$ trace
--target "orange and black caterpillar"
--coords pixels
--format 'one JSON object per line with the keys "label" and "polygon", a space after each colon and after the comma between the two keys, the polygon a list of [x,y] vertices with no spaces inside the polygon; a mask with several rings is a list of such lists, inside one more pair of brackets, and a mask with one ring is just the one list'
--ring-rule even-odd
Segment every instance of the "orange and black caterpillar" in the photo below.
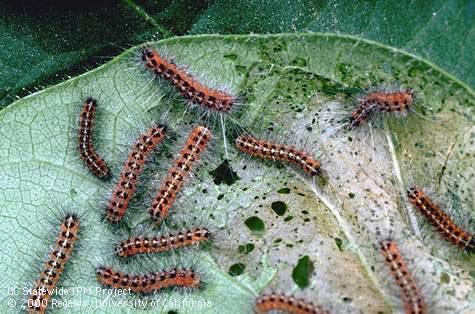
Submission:
{"label": "orange and black caterpillar", "polygon": [[260,296],[256,299],[255,310],[256,314],[264,314],[269,313],[272,311],[284,311],[288,313],[297,314],[328,314],[329,312],[320,307],[313,304],[302,299],[295,298],[291,296],[287,296],[282,294],[268,294]]}
{"label": "orange and black caterpillar", "polygon": [[64,269],[65,265],[71,256],[73,251],[74,243],[78,239],[79,225],[79,219],[73,215],[67,215],[60,227],[60,231],[55,243],[54,249],[50,252],[49,257],[45,264],[45,269],[41,272],[39,280],[35,284],[35,288],[33,288],[27,304],[29,313],[45,313],[49,300],[60,279]]}
{"label": "orange and black caterpillar", "polygon": [[196,288],[199,286],[201,280],[199,275],[192,270],[186,269],[178,269],[174,268],[170,270],[164,270],[143,275],[130,274],[116,271],[109,267],[100,267],[96,269],[96,277],[99,283],[103,284],[105,286],[118,289],[129,289],[136,293],[149,293],[156,292],[162,289],[173,287]]}
{"label": "orange and black caterpillar", "polygon": [[206,109],[207,109],[217,112],[230,112],[236,100],[236,97],[223,91],[210,88],[206,86],[174,63],[158,53],[157,51],[149,47],[145,47],[142,52],[142,61],[145,62],[145,66],[153,71],[156,75],[161,77],[177,88],[183,97],[191,102],[199,105]]}
{"label": "orange and black caterpillar", "polygon": [[410,314],[423,314],[427,313],[427,308],[423,297],[418,287],[414,278],[408,268],[396,243],[391,240],[383,240],[381,244],[380,248],[386,264],[390,268],[390,272],[401,291],[405,313]]}
{"label": "orange and black caterpillar", "polygon": [[319,175],[321,171],[320,166],[320,162],[312,157],[309,153],[298,149],[296,147],[289,145],[276,144],[266,140],[258,139],[249,135],[240,135],[235,141],[235,146],[241,151],[251,156],[264,159],[268,159],[286,162],[296,165],[306,173],[311,176]]}
{"label": "orange and black caterpillar", "polygon": [[410,203],[421,212],[437,230],[443,237],[457,246],[470,253],[475,253],[475,241],[472,235],[461,228],[435,203],[418,187],[410,187],[407,192]]}
{"label": "orange and black caterpillar", "polygon": [[411,107],[414,101],[414,95],[412,90],[407,89],[393,92],[371,92],[358,101],[358,107],[350,113],[350,117],[349,120],[352,127],[357,127],[366,122],[377,112],[405,112]]}
{"label": "orange and black caterpillar", "polygon": [[93,173],[100,178],[107,178],[110,174],[109,169],[104,160],[96,151],[93,144],[92,135],[96,110],[97,105],[95,100],[91,97],[88,97],[85,102],[80,117],[78,135],[78,142],[77,146],[80,156],[91,171]]}
{"label": "orange and black caterpillar", "polygon": [[192,168],[199,160],[201,155],[206,149],[211,139],[212,135],[210,129],[205,126],[196,126],[190,134],[184,146],[180,152],[179,156],[175,159],[173,167],[169,169],[167,176],[163,181],[150,207],[149,212],[152,218],[160,223],[168,214],[176,198]]}
{"label": "orange and black caterpillar", "polygon": [[143,170],[145,162],[155,148],[162,142],[165,137],[166,127],[162,125],[157,125],[157,126],[149,128],[146,132],[139,136],[132,148],[129,154],[121,172],[120,177],[115,186],[108,203],[106,210],[106,218],[112,223],[119,223],[123,218],[128,208],[129,203],[136,191],[139,177]]}
{"label": "orange and black caterpillar", "polygon": [[160,253],[183,247],[194,245],[209,240],[210,234],[206,228],[195,228],[174,234],[151,237],[138,237],[130,238],[119,243],[115,250],[118,257],[128,257],[140,254]]}

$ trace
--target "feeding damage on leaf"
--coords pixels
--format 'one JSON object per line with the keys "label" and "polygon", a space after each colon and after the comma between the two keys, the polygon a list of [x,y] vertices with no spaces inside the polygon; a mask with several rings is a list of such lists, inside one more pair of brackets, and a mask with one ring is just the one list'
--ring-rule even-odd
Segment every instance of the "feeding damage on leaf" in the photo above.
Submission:
{"label": "feeding damage on leaf", "polygon": [[[210,121],[206,116],[181,106],[180,92],[167,90],[166,84],[152,80],[144,64],[133,60],[135,50],[124,54],[98,70],[22,100],[1,112],[0,131],[15,130],[27,143],[4,137],[0,151],[2,159],[8,161],[1,170],[10,178],[5,187],[8,216],[21,211],[27,214],[22,226],[40,227],[59,202],[89,213],[81,222],[82,234],[77,258],[71,259],[67,277],[91,286],[132,287],[138,293],[153,291],[153,297],[174,295],[180,298],[223,300],[212,305],[212,311],[250,312],[256,305],[256,295],[273,293],[287,296],[295,286],[302,287],[292,300],[311,300],[329,312],[384,312],[399,307],[400,291],[384,278],[381,253],[376,247],[382,237],[409,231],[408,240],[397,244],[405,251],[404,259],[424,271],[416,280],[430,310],[432,294],[436,293],[439,301],[433,308],[456,311],[467,306],[474,282],[467,274],[471,269],[462,252],[453,252],[441,241],[430,240],[433,230],[408,206],[404,206],[406,184],[422,178],[420,173],[434,173],[436,179],[421,184],[442,186],[443,193],[461,196],[454,206],[458,214],[469,216],[471,177],[460,176],[464,170],[473,168],[469,134],[473,131],[473,94],[438,70],[411,56],[351,37],[310,34],[266,36],[214,36],[167,40],[149,45],[168,49],[177,65],[190,66],[194,74],[203,72],[202,85],[213,81],[224,82],[243,94],[241,107],[222,123],[208,125],[217,141],[232,144],[239,135],[250,134],[266,143],[278,143],[286,146],[250,147],[265,156],[267,160],[248,157],[232,145],[212,147],[193,172],[186,172],[188,181],[174,198],[172,218],[155,225],[146,210],[154,198],[154,189],[168,174],[174,160],[187,170],[191,162],[198,161],[192,147],[182,147],[192,128]],[[118,176],[137,138],[129,136],[137,125],[146,128],[166,112],[167,137],[160,138],[160,150],[146,161],[149,168],[142,172],[125,218],[120,224],[108,224],[103,218],[102,196],[114,189],[114,183],[96,180],[78,159],[64,157],[77,155],[70,132],[64,132],[74,118],[69,105],[81,98],[81,90],[92,91],[107,118],[100,122],[101,135],[93,138],[95,146],[108,155],[107,164]],[[347,108],[353,106],[356,95],[375,86],[394,83],[396,76],[400,84],[411,88],[428,111],[416,109],[400,119],[389,115],[349,129],[339,129],[342,119],[351,120]],[[205,245],[170,245],[170,252],[142,250],[143,236],[150,226],[156,234],[175,234],[177,217],[196,227],[204,220],[218,231]],[[147,252],[121,260],[115,257],[114,246],[128,239],[140,239],[134,249]],[[30,242],[29,235],[13,231],[20,227],[11,222],[4,229],[15,234],[16,251],[25,253]],[[443,137],[455,140],[464,159],[445,154],[447,141]],[[24,280],[29,275],[13,271],[9,265],[0,265],[13,283]],[[192,278],[200,278],[199,289],[166,289],[176,283],[180,286],[195,286]],[[105,259],[98,267],[98,279],[90,264],[90,257]],[[28,254],[19,253],[18,262],[29,266],[33,261]],[[226,164],[228,179],[218,179],[215,171]],[[426,169],[428,160],[442,161],[436,169]],[[164,272],[150,267],[162,260]],[[176,158],[182,148],[190,149],[182,159]],[[179,264],[194,274],[173,270]],[[216,48],[199,56],[192,51],[203,51],[212,46]],[[462,178],[461,187],[453,184],[453,177]],[[450,274],[450,279],[440,283],[441,274]],[[43,113],[34,119],[29,118],[33,111]],[[459,126],[453,135],[449,130],[454,123]],[[447,255],[438,255],[436,248],[442,248]],[[20,172],[13,164],[21,160]],[[136,155],[141,166],[146,159]],[[91,273],[81,274],[76,269],[84,269]],[[162,310],[178,310],[168,305]],[[25,136],[25,123],[31,136]],[[2,249],[12,250],[7,242]],[[87,300],[91,294],[77,298]],[[159,285],[164,279],[171,284]],[[23,180],[27,175],[33,182]]]}

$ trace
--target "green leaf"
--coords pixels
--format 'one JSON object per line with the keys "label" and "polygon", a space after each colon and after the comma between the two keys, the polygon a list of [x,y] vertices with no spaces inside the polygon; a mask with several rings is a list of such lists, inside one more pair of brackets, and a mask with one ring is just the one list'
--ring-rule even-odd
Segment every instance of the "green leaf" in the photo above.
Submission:
{"label": "green leaf", "polygon": [[444,68],[473,88],[475,84],[475,60],[472,55],[475,48],[474,2],[453,0],[423,1],[353,1],[343,0],[321,1],[302,0],[296,1],[239,1],[217,0],[212,2],[187,0],[149,1],[124,0],[118,4],[114,1],[77,5],[68,3],[49,6],[41,2],[23,1],[19,4],[0,4],[0,41],[2,45],[0,52],[0,108],[38,88],[61,82],[66,77],[76,75],[105,62],[108,58],[121,52],[123,48],[154,38],[166,38],[174,35],[219,33],[223,34],[272,33],[308,30],[312,31],[345,33],[373,40],[414,53]]}
{"label": "green leaf", "polygon": [[229,270],[229,274],[232,276],[237,276],[241,275],[244,271],[246,267],[245,264],[239,263],[238,263],[231,265],[231,266]]}
{"label": "green leaf", "polygon": [[210,33],[230,34],[235,33],[271,33],[301,31],[326,32],[348,34],[372,40],[410,52],[422,57],[445,69],[474,88],[475,84],[475,59],[472,54],[475,49],[475,5],[473,1],[444,0],[430,1],[364,1],[342,0],[318,1],[305,0],[293,1],[218,1],[214,2],[196,22],[191,30],[191,34]]}
{"label": "green leaf", "polygon": [[475,59],[472,54],[475,49],[475,3],[471,1],[444,0],[430,1],[362,1],[334,0],[327,2],[326,6],[308,26],[308,30],[320,32],[337,32],[349,34],[377,41],[381,43],[402,49],[420,56],[443,68],[465,82],[474,89],[475,85]]}
{"label": "green leaf", "polygon": [[230,34],[264,33],[290,32],[304,29],[313,22],[319,11],[326,7],[325,1],[298,0],[300,1],[272,1],[268,0],[260,1],[235,1],[231,2],[223,0],[219,0],[213,2],[207,9],[205,13],[196,21],[191,30],[193,34],[213,33]]}
{"label": "green leaf", "polygon": [[[405,185],[412,181],[438,187],[439,196],[448,196],[457,201],[450,212],[467,227],[473,213],[473,133],[474,91],[430,63],[393,48],[349,36],[314,34],[279,34],[248,36],[195,36],[170,39],[150,44],[170,52],[177,64],[184,65],[208,83],[217,82],[245,95],[245,105],[227,123],[231,135],[233,121],[263,137],[271,122],[280,141],[290,141],[318,153],[327,177],[315,183],[289,167],[242,157],[230,144],[229,165],[240,179],[229,185],[208,174],[222,165],[223,145],[219,123],[215,124],[215,146],[185,189],[172,213],[173,219],[192,216],[206,221],[217,234],[211,247],[175,255],[160,255],[124,261],[113,259],[113,244],[126,236],[148,227],[150,223],[146,210],[155,186],[154,181],[160,180],[189,130],[189,124],[198,122],[200,115],[189,111],[183,116],[185,106],[180,99],[167,93],[167,84],[156,82],[137,60],[137,49],[128,51],[99,68],[20,100],[0,112],[1,204],[1,250],[4,254],[0,266],[4,277],[2,289],[28,287],[37,277],[45,254],[50,249],[61,212],[73,211],[81,215],[82,229],[76,252],[60,283],[63,288],[92,287],[84,294],[63,296],[60,300],[82,302],[94,306],[105,297],[98,295],[94,269],[99,263],[109,263],[122,270],[141,272],[171,267],[177,262],[195,265],[206,283],[200,290],[185,294],[178,291],[160,293],[146,300],[171,299],[210,303],[210,307],[190,308],[183,302],[168,303],[154,308],[156,312],[250,313],[255,297],[266,288],[301,294],[335,312],[389,312],[399,291],[390,281],[377,246],[380,236],[390,234],[396,238],[428,301],[437,300],[437,306],[455,312],[468,309],[473,298],[474,278],[468,275],[475,267],[475,260],[453,249],[401,200]],[[166,120],[175,133],[158,149],[157,160],[151,163],[123,226],[111,227],[102,219],[107,196],[114,183],[93,178],[77,155],[75,127],[82,102],[89,95],[96,97],[98,104],[96,147],[110,165],[115,179],[137,134],[167,113]],[[347,134],[341,131],[325,137],[327,114],[320,111],[349,104],[357,89],[373,84],[397,82],[414,89],[418,99],[414,113],[403,119],[387,118],[368,133]],[[292,271],[300,257],[306,255],[316,264],[308,286],[302,292],[293,284]],[[246,219],[254,216],[265,222],[265,229],[256,235],[245,224]],[[8,312],[9,298],[20,302],[22,295],[11,296],[4,292],[0,305],[2,312]],[[286,215],[278,216],[272,208],[272,202],[288,204]],[[233,278],[227,271],[235,264],[242,264],[243,273]],[[239,246],[253,244],[255,248],[247,254],[239,254]],[[134,300],[142,298],[117,296],[106,300]],[[110,304],[105,310],[123,310]],[[414,236],[412,230],[420,230],[421,238]],[[75,307],[73,311],[89,311],[83,307]],[[127,311],[142,311],[126,306]],[[339,116],[335,109],[330,115]]]}
{"label": "green leaf", "polygon": [[[0,39],[2,46],[0,53],[0,108],[12,102],[16,96],[24,96],[35,87],[62,81],[68,75],[76,75],[105,62],[131,45],[138,44],[155,36],[168,37],[185,33],[206,6],[190,1],[178,1],[154,2],[154,8],[147,13],[141,6],[129,1],[118,2],[111,1],[75,4],[71,3],[48,5],[42,2],[24,1],[17,3],[0,3]],[[183,7],[187,8],[186,20],[179,23],[174,22],[184,17]],[[154,16],[155,11],[162,12]]]}

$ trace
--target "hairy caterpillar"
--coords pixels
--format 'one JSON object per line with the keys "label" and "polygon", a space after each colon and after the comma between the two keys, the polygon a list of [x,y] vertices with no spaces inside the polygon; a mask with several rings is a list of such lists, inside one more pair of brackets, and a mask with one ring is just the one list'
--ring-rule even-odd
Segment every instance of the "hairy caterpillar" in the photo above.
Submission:
{"label": "hairy caterpillar", "polygon": [[313,158],[311,155],[304,151],[300,150],[293,146],[273,143],[266,140],[258,139],[249,135],[240,135],[235,141],[236,147],[241,151],[249,155],[260,158],[281,161],[296,165],[309,175],[315,176],[321,173],[320,162]]}
{"label": "hairy caterpillar", "polygon": [[475,241],[472,235],[461,228],[441,209],[441,207],[434,202],[418,187],[411,187],[407,192],[410,203],[421,212],[437,230],[443,237],[452,243],[466,251],[471,253],[475,253]]}
{"label": "hairy caterpillar", "polygon": [[130,274],[116,271],[110,267],[100,267],[96,269],[96,279],[102,284],[106,286],[118,289],[129,289],[136,293],[150,293],[171,287],[177,287],[196,288],[200,283],[200,276],[191,270],[183,269],[178,269],[164,270],[157,272],[149,273],[144,275]]}
{"label": "hairy caterpillar", "polygon": [[410,313],[414,314],[421,313],[427,313],[426,305],[423,297],[418,287],[414,278],[408,268],[396,243],[391,240],[383,240],[380,247],[381,253],[385,259],[385,263],[389,267],[391,275],[392,275],[396,283],[400,288],[404,305],[405,313]]}
{"label": "hairy caterpillar", "polygon": [[164,252],[183,247],[189,246],[207,241],[210,237],[209,231],[205,228],[195,228],[173,234],[151,237],[134,237],[120,242],[116,248],[116,254],[121,257],[127,257],[139,254],[146,254]]}
{"label": "hairy caterpillar", "polygon": [[206,126],[197,126],[190,134],[186,142],[177,159],[175,159],[174,164],[168,173],[156,195],[156,196],[152,202],[149,212],[153,219],[157,221],[162,221],[168,214],[176,198],[184,183],[184,181],[190,172],[194,164],[199,160],[201,155],[208,145],[208,144],[211,139],[211,132]]}
{"label": "hairy caterpillar", "polygon": [[262,314],[269,313],[272,311],[284,311],[288,313],[299,314],[328,314],[328,312],[322,308],[304,300],[281,294],[266,294],[258,297],[256,301],[255,308],[255,313]]}
{"label": "hairy caterpillar", "polygon": [[106,218],[113,223],[117,223],[122,220],[127,210],[129,203],[136,191],[139,175],[142,173],[145,162],[149,156],[159,143],[161,143],[165,137],[166,127],[162,125],[158,125],[149,129],[138,138],[129,154],[121,172],[120,177],[115,186],[106,209]]}
{"label": "hairy caterpillar", "polygon": [[77,147],[81,158],[89,169],[99,178],[107,178],[110,174],[109,169],[104,160],[96,151],[93,144],[92,135],[97,104],[95,100],[91,97],[88,97],[85,102],[80,117],[78,135],[78,142]]}
{"label": "hairy caterpillar", "polygon": [[349,120],[352,127],[357,127],[366,122],[377,112],[405,112],[412,106],[414,99],[413,91],[409,89],[404,90],[390,91],[374,91],[367,94],[359,100],[357,108],[353,110],[350,114]]}
{"label": "hairy caterpillar", "polygon": [[191,102],[202,106],[202,108],[217,112],[229,112],[232,108],[237,97],[220,90],[209,88],[183,69],[174,63],[158,53],[155,49],[149,47],[143,48],[142,57],[142,61],[145,62],[145,66],[151,70],[157,75],[168,81],[172,85],[177,88],[184,98]]}
{"label": "hairy caterpillar", "polygon": [[58,283],[64,270],[65,265],[71,256],[74,246],[75,241],[78,239],[79,225],[79,219],[73,215],[67,215],[60,227],[60,231],[55,243],[54,249],[50,252],[49,257],[45,264],[45,268],[41,273],[39,280],[35,283],[35,287],[31,293],[28,302],[28,312],[35,313],[45,313],[49,300],[53,291]]}

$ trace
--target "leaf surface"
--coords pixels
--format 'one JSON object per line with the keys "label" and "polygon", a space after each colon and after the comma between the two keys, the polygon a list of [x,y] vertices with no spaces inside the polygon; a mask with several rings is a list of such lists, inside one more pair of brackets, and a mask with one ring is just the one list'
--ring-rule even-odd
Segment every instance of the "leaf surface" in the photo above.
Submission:
{"label": "leaf surface", "polygon": [[[395,49],[353,37],[324,34],[279,34],[236,36],[193,36],[165,40],[150,44],[174,56],[174,60],[208,83],[226,87],[244,96],[241,110],[227,120],[229,139],[236,130],[245,128],[260,136],[267,136],[272,125],[271,138],[305,147],[321,159],[325,175],[314,183],[295,169],[244,157],[229,145],[230,165],[238,179],[231,185],[220,183],[209,173],[221,164],[225,155],[219,120],[212,123],[215,136],[214,146],[184,190],[172,215],[172,220],[193,217],[210,225],[216,232],[216,240],[210,247],[170,256],[154,256],[118,262],[113,256],[113,244],[127,236],[148,228],[150,224],[146,211],[154,190],[193,124],[199,123],[201,115],[190,109],[183,115],[186,106],[174,92],[170,92],[166,82],[156,82],[139,61],[137,48],[130,50],[99,68],[15,102],[0,113],[1,213],[2,288],[27,287],[36,279],[46,253],[52,245],[60,215],[74,210],[82,219],[82,231],[78,247],[61,283],[64,288],[91,287],[85,293],[60,297],[64,301],[74,300],[102,310],[133,310],[130,304],[121,307],[111,301],[143,299],[138,297],[108,297],[98,294],[94,268],[101,263],[112,264],[123,270],[142,272],[171,267],[177,263],[196,266],[203,274],[205,286],[192,293],[166,292],[147,298],[147,307],[159,312],[196,312],[199,302],[210,302],[197,310],[204,313],[250,313],[257,294],[268,288],[297,293],[336,312],[387,312],[397,304],[398,289],[392,285],[376,247],[382,236],[391,235],[397,239],[424,290],[428,302],[437,299],[437,309],[455,311],[473,311],[474,260],[449,247],[404,201],[404,186],[414,182],[437,188],[442,201],[457,200],[450,212],[469,228],[473,228],[474,144],[473,114],[475,98],[472,90],[432,64]],[[122,227],[111,227],[103,219],[104,205],[113,183],[97,180],[86,170],[76,151],[76,125],[82,102],[90,94],[98,100],[98,116],[95,145],[112,168],[113,177],[117,178],[130,146],[138,134],[154,122],[165,119],[174,131],[144,173],[143,182]],[[414,89],[418,98],[414,113],[403,119],[387,118],[352,135],[339,130],[337,120],[359,89],[376,83],[381,84],[398,83]],[[300,290],[292,280],[292,271],[304,255],[312,264],[307,288]],[[245,222],[255,216],[264,223],[264,230],[256,233]],[[282,216],[272,208],[272,202],[284,202],[288,208]],[[245,265],[242,275],[232,276],[228,270],[237,263]],[[10,295],[4,294],[1,306],[5,313]],[[86,306],[58,310],[86,312]],[[178,300],[173,303],[151,303],[157,299]],[[454,142],[457,148],[448,154]],[[20,303],[21,295],[13,298]]]}

